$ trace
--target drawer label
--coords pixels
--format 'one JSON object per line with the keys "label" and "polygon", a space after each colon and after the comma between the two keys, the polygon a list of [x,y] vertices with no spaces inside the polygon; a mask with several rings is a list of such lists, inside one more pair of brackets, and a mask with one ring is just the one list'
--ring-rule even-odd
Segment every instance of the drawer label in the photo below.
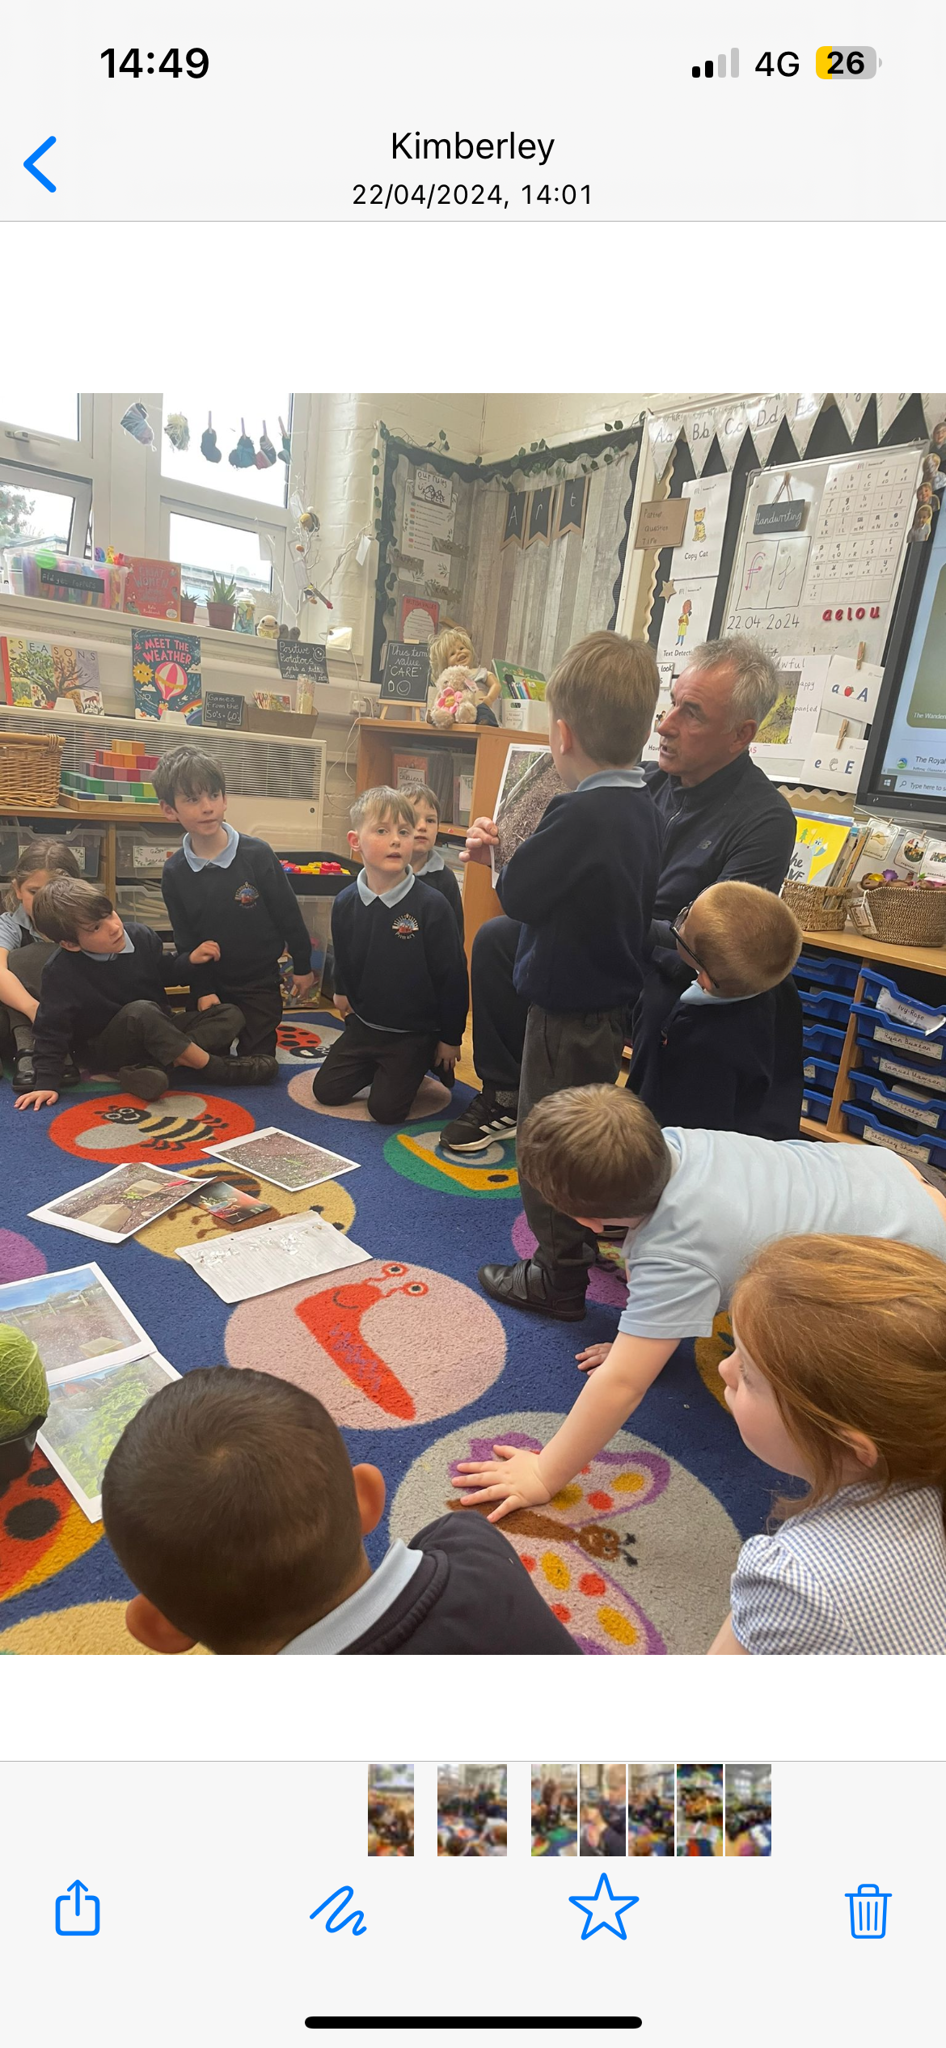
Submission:
{"label": "drawer label", "polygon": [[882,1109],[895,1110],[895,1113],[911,1120],[936,1128],[939,1121],[940,1112],[926,1109],[901,1101],[894,1105],[888,1102],[882,1090],[873,1088],[870,1099]]}
{"label": "drawer label", "polygon": [[902,998],[895,998],[886,990],[881,990],[877,1003],[878,1009],[928,1036],[938,1032],[946,1023],[946,1014],[936,1014],[931,1017],[926,1010],[922,1009]]}
{"label": "drawer label", "polygon": [[900,1139],[865,1126],[862,1135],[865,1142],[899,1153],[905,1157],[927,1163],[930,1157],[929,1147],[914,1144],[905,1139]]}
{"label": "drawer label", "polygon": [[924,1048],[918,1047],[916,1041],[901,1034],[888,1031],[881,1027],[875,1026],[873,1033],[875,1041],[891,1044],[918,1054],[922,1052],[922,1056],[941,1061],[943,1056],[943,1044],[928,1042]]}
{"label": "drawer label", "polygon": [[938,1092],[946,1092],[946,1074],[919,1074],[917,1070],[899,1062],[886,1058],[881,1058],[878,1063],[880,1072],[912,1083],[922,1079],[923,1085]]}

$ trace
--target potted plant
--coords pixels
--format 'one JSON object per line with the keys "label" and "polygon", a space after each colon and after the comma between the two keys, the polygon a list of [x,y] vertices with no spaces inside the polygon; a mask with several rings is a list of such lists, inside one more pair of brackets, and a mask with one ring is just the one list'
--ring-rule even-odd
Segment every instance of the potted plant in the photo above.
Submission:
{"label": "potted plant", "polygon": [[194,622],[196,613],[196,607],[199,600],[196,596],[182,591],[180,602],[180,622],[190,624]]}
{"label": "potted plant", "polygon": [[210,626],[232,631],[235,612],[236,586],[233,580],[217,574],[213,579],[210,595],[207,603],[208,621]]}
{"label": "potted plant", "polygon": [[49,1398],[46,1376],[35,1344],[14,1326],[0,1325],[0,1488],[29,1469],[37,1434],[48,1412]]}

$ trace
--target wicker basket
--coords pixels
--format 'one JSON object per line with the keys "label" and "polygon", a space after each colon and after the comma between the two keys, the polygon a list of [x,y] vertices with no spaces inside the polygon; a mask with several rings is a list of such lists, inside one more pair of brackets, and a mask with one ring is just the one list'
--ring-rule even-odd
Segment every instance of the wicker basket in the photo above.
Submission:
{"label": "wicker basket", "polygon": [[65,742],[63,736],[5,733],[0,733],[0,802],[7,806],[38,807],[58,805],[61,758]]}
{"label": "wicker basket", "polygon": [[946,887],[903,887],[879,885],[864,893],[879,938],[883,941],[906,946],[938,946],[946,942]]}
{"label": "wicker basket", "polygon": [[782,896],[805,931],[840,931],[844,929],[853,892],[849,889],[786,881],[782,888]]}

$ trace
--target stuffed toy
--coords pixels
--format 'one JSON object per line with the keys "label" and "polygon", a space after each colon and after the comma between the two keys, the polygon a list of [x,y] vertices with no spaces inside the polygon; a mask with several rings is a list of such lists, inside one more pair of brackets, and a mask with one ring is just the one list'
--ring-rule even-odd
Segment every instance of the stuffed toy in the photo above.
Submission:
{"label": "stuffed toy", "polygon": [[443,670],[438,680],[438,695],[428,714],[429,721],[436,726],[444,727],[454,723],[475,724],[478,699],[473,672],[467,667],[453,666]]}

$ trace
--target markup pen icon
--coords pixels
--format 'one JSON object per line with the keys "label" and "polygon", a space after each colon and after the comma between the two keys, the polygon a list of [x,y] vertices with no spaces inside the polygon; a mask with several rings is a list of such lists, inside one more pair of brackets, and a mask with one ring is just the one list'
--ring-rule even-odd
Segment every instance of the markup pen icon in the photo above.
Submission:
{"label": "markup pen icon", "polygon": [[55,1925],[57,1935],[95,1937],[100,1931],[100,1901],[80,1880],[75,1880],[56,1901]]}

